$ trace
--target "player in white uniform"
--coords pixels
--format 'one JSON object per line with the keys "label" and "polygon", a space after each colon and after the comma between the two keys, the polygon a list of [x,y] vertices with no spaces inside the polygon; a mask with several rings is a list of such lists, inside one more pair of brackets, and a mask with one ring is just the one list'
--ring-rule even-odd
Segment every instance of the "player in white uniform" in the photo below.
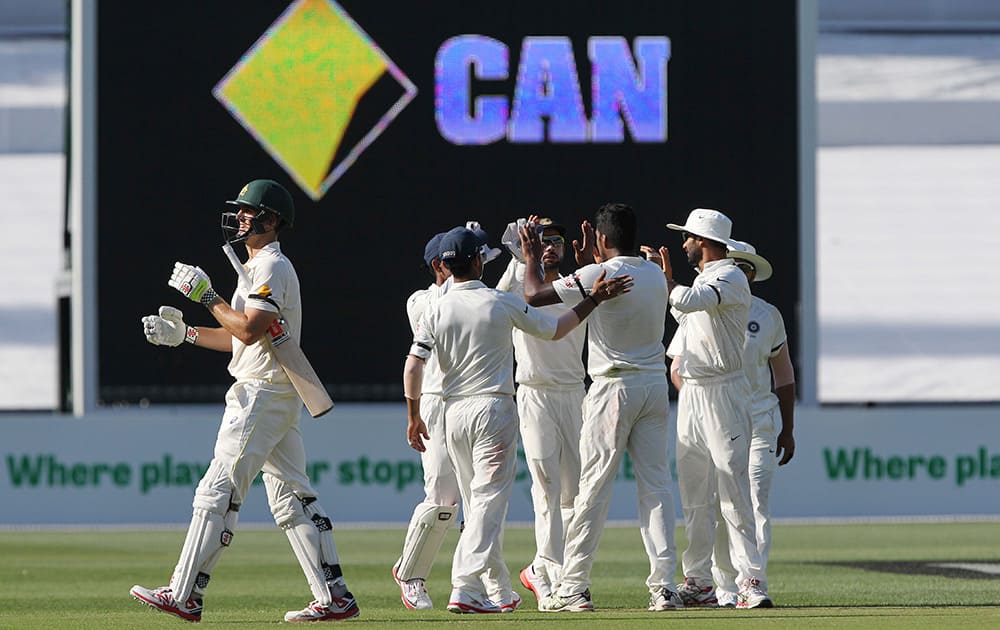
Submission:
{"label": "player in white uniform", "polygon": [[302,311],[299,282],[294,268],[279,246],[278,232],[294,222],[294,203],[288,191],[272,180],[255,180],[246,185],[235,202],[238,212],[223,214],[232,220],[229,242],[244,240],[250,258],[245,265],[252,283],[247,293],[238,288],[230,304],[213,292],[209,278],[200,268],[178,263],[169,284],[190,299],[205,305],[222,327],[186,326],[179,310],[163,305],[158,314],[143,318],[145,336],[154,345],[176,346],[185,341],[201,347],[234,354],[228,368],[235,381],[226,396],[226,407],[216,441],[213,459],[195,491],[192,521],[169,585],[150,590],[136,584],[130,591],[137,600],[194,623],[201,620],[203,595],[214,566],[232,539],[240,509],[255,476],[262,471],[270,508],[277,524],[285,531],[315,599],[307,608],[286,613],[285,622],[336,620],[359,616],[359,608],[345,583],[333,537],[331,520],[321,506],[306,474],[306,459],[299,424],[303,404],[287,376],[261,340],[279,312],[297,340],[301,336]]}
{"label": "player in white uniform", "polygon": [[[752,394],[751,408],[753,423],[749,469],[751,496],[755,517],[757,545],[765,572],[771,544],[771,532],[769,500],[772,481],[776,467],[788,463],[794,455],[795,444],[793,435],[794,425],[795,381],[783,319],[777,308],[757,296],[752,296],[744,348],[744,370],[749,380]],[[736,571],[729,555],[729,538],[726,526],[717,526],[712,571],[720,606],[737,605]],[[771,264],[748,243],[735,240],[730,246],[728,255],[745,274],[750,283],[767,280],[772,274]]]}
{"label": "player in white uniform", "polygon": [[[460,496],[457,478],[447,452],[444,434],[444,403],[442,399],[442,376],[435,352],[426,361],[423,376],[420,414],[425,423],[426,431],[423,435],[421,456],[424,479],[425,498],[415,507],[404,541],[403,553],[393,568],[393,577],[400,587],[402,603],[409,609],[431,609],[432,605],[425,582],[446,534],[455,520]],[[444,292],[443,286],[451,273],[440,260],[440,243],[445,233],[439,233],[429,240],[424,249],[424,263],[434,276],[434,281],[428,288],[416,291],[407,300],[406,307],[412,333],[416,333],[420,320],[425,312],[431,309]]]}
{"label": "player in white uniform", "polygon": [[[605,281],[602,275],[593,286],[594,297],[556,320],[527,305],[519,296],[486,287],[482,282],[484,240],[470,229],[457,228],[447,233],[441,243],[441,258],[452,271],[454,284],[421,321],[405,365],[403,378],[408,418],[408,439],[419,449],[427,432],[419,408],[424,362],[435,352],[443,373],[442,390],[444,399],[447,447],[459,481],[465,524],[453,559],[451,596],[447,607],[451,612],[490,613],[515,610],[521,601],[511,587],[509,573],[502,559],[502,532],[516,465],[517,413],[514,401],[512,331],[515,327],[542,338],[559,339],[573,329],[602,301],[628,290],[631,279],[627,276]],[[542,244],[533,228],[520,231],[528,268],[539,265]],[[501,601],[493,602],[486,594],[498,587]]]}
{"label": "player in white uniform", "polygon": [[748,474],[751,427],[749,385],[742,369],[743,344],[751,297],[746,277],[726,255],[733,223],[718,210],[694,209],[683,226],[668,223],[667,228],[682,231],[688,263],[701,270],[690,288],[675,284],[667,248],[660,248],[661,263],[670,289],[670,304],[680,325],[668,349],[668,356],[680,358],[677,370],[683,381],[678,400],[677,459],[678,481],[684,513],[688,545],[682,557],[685,580],[677,589],[688,606],[716,606],[717,600],[711,578],[711,557],[715,534],[715,498],[718,492],[722,515],[729,529],[732,559],[738,570],[740,607],[751,608],[772,605],[766,593],[766,579],[756,544]]}
{"label": "player in white uniform", "polygon": [[[520,572],[520,582],[534,593],[539,603],[551,594],[551,585],[558,582],[563,561],[564,525],[571,520],[574,500],[578,492],[580,473],[579,445],[581,432],[585,369],[582,357],[587,327],[579,326],[560,341],[543,340],[514,329],[514,348],[517,365],[515,377],[518,387],[516,396],[522,444],[532,481],[531,492],[535,516],[536,553],[531,563]],[[551,283],[560,279],[559,268],[565,252],[565,227],[543,217],[537,224],[542,228],[544,282]],[[496,288],[523,296],[524,264],[514,257]],[[540,307],[541,312],[557,317],[570,310],[569,306],[559,303]]]}
{"label": "player in white uniform", "polygon": [[599,262],[587,263],[571,276],[547,285],[540,275],[525,274],[525,293],[528,303],[542,305],[561,301],[569,306],[589,302],[587,287],[600,275],[630,274],[634,279],[634,291],[602,308],[589,320],[588,370],[593,380],[584,402],[580,449],[582,476],[572,519],[567,527],[563,566],[557,589],[540,603],[540,610],[578,612],[594,610],[589,588],[593,563],[608,513],[612,484],[626,450],[631,457],[637,481],[640,532],[651,566],[646,582],[650,595],[649,610],[660,611],[683,607],[673,585],[676,562],[674,513],[669,460],[668,390],[662,340],[667,306],[667,286],[660,268],[637,255],[636,220],[632,207],[622,204],[607,204],[596,211],[594,228],[584,221],[584,245],[577,250],[577,262],[582,263],[597,250]]}

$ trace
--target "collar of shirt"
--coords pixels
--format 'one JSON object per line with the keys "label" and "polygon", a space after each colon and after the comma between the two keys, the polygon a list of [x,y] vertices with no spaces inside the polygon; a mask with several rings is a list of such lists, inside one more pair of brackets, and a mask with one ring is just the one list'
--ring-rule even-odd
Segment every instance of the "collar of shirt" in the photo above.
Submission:
{"label": "collar of shirt", "polygon": [[467,280],[469,281],[456,282],[452,285],[451,289],[452,291],[459,290],[470,290],[482,288],[486,288],[485,284],[479,280]]}
{"label": "collar of shirt", "polygon": [[717,267],[730,266],[735,265],[735,260],[731,258],[722,259],[708,262],[704,265],[704,271],[714,271]]}

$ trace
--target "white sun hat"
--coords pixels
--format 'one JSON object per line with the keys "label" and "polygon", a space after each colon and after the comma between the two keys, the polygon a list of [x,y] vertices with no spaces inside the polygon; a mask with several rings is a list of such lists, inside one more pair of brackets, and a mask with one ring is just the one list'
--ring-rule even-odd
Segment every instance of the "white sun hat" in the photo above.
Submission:
{"label": "white sun hat", "polygon": [[771,264],[763,257],[757,254],[754,246],[744,241],[733,240],[728,249],[728,257],[741,261],[746,261],[752,264],[755,269],[755,273],[754,282],[760,282],[769,279],[772,275],[773,269]]}
{"label": "white sun hat", "polygon": [[725,215],[717,210],[697,208],[691,211],[684,225],[678,225],[669,223],[665,226],[670,229],[685,232],[730,246],[734,243],[730,237],[732,229],[732,221]]}

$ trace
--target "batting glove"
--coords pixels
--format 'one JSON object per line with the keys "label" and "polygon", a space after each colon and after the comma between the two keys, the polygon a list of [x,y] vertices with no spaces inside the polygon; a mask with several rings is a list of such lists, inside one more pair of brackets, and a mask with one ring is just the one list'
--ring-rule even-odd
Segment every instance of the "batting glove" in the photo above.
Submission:
{"label": "batting glove", "polygon": [[186,325],[183,320],[182,312],[174,307],[166,306],[161,306],[157,315],[150,315],[142,318],[144,333],[148,342],[154,345],[162,345],[175,347],[186,341],[193,344],[197,340],[198,332],[196,328]]}
{"label": "batting glove", "polygon": [[212,289],[211,282],[207,274],[199,267],[179,262],[176,262],[168,285],[176,289],[189,299],[207,306],[216,298],[216,292]]}

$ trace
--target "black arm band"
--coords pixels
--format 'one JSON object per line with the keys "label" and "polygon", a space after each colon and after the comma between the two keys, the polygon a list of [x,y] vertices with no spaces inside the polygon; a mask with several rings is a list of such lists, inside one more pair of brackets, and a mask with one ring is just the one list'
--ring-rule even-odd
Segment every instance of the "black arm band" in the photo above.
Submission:
{"label": "black arm band", "polygon": [[588,297],[593,303],[595,307],[599,306],[599,302],[596,300],[592,294],[591,293]]}

